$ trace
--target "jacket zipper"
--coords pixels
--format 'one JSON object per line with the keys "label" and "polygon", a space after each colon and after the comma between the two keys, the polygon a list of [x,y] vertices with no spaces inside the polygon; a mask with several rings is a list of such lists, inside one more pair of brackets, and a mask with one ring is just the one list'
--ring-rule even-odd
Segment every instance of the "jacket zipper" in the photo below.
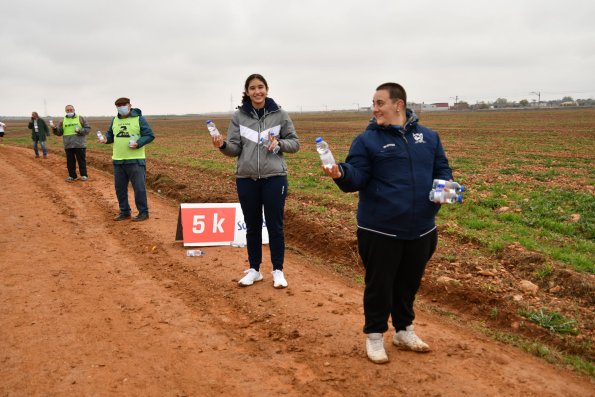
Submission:
{"label": "jacket zipper", "polygon": [[412,195],[412,208],[410,220],[409,225],[410,225],[409,229],[408,234],[411,235],[413,223],[413,220],[415,212],[415,196],[416,198],[415,189],[415,185],[412,158],[408,141],[405,135],[407,131],[401,128],[400,132],[401,136],[405,142],[408,155],[410,171],[412,186],[413,190]]}

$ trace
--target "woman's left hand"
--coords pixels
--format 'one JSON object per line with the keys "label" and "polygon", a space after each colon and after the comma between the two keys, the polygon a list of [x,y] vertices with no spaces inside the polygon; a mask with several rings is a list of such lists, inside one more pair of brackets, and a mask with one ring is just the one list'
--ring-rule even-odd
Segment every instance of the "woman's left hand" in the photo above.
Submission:
{"label": "woman's left hand", "polygon": [[275,147],[279,146],[279,144],[277,139],[275,136],[271,135],[270,138],[270,142],[271,142],[267,148],[268,151],[272,153],[275,148]]}

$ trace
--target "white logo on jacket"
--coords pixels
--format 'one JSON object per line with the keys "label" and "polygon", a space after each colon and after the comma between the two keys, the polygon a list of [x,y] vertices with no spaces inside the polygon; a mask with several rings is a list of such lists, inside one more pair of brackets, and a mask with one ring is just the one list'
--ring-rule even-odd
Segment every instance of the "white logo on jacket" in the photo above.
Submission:
{"label": "white logo on jacket", "polygon": [[419,143],[426,143],[423,138],[423,133],[413,133],[413,137],[416,144]]}
{"label": "white logo on jacket", "polygon": [[[260,142],[259,136],[259,132],[247,127],[240,125],[240,135],[245,138],[253,142],[258,143]],[[278,125],[262,131],[260,134],[263,137],[268,136],[270,134],[278,138],[280,133],[280,127],[282,126]]]}

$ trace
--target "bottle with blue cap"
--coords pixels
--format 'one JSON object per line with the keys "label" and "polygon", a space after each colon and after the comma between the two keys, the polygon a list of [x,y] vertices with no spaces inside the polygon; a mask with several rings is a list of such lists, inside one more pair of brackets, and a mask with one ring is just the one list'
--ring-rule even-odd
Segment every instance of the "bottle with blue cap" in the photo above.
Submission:
{"label": "bottle with blue cap", "polygon": [[465,187],[456,182],[438,179],[434,179],[432,189],[441,190],[451,190],[456,192],[457,193],[461,193],[465,191]]}
{"label": "bottle with blue cap", "polygon": [[429,196],[429,200],[435,203],[443,204],[447,204],[462,203],[463,199],[462,195],[453,190],[431,189]]}
{"label": "bottle with blue cap", "polygon": [[207,128],[209,132],[212,137],[217,137],[221,135],[218,130],[215,124],[212,120],[207,120],[206,122]]}
{"label": "bottle with blue cap", "polygon": [[[272,141],[271,136],[272,138],[272,134],[271,132],[268,136],[266,135],[260,138],[260,142],[263,147],[268,148]],[[273,154],[277,154],[280,150],[280,147],[278,143],[272,151]]]}
{"label": "bottle with blue cap", "polygon": [[329,146],[323,139],[322,137],[317,137],[315,141],[316,143],[316,149],[319,154],[322,163],[325,168],[331,168],[333,164],[337,164],[336,163]]}

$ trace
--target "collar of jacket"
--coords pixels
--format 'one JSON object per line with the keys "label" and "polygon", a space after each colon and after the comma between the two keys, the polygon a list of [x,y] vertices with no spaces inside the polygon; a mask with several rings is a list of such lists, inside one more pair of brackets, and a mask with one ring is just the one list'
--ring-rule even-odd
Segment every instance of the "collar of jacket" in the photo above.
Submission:
{"label": "collar of jacket", "polygon": [[[242,112],[252,117],[258,118],[256,115],[256,111],[252,105],[250,99],[241,103],[243,104],[237,108],[242,111]],[[272,98],[267,97],[265,100],[265,104],[264,108],[265,110],[264,114],[266,114],[278,111],[280,108]]]}
{"label": "collar of jacket", "polygon": [[419,120],[417,116],[413,110],[408,108],[406,110],[406,114],[407,120],[404,126],[402,127],[398,125],[394,125],[384,126],[378,125],[375,118],[371,119],[367,129],[382,131],[389,131],[394,130],[399,131],[404,130],[404,132],[408,132],[415,127]]}

